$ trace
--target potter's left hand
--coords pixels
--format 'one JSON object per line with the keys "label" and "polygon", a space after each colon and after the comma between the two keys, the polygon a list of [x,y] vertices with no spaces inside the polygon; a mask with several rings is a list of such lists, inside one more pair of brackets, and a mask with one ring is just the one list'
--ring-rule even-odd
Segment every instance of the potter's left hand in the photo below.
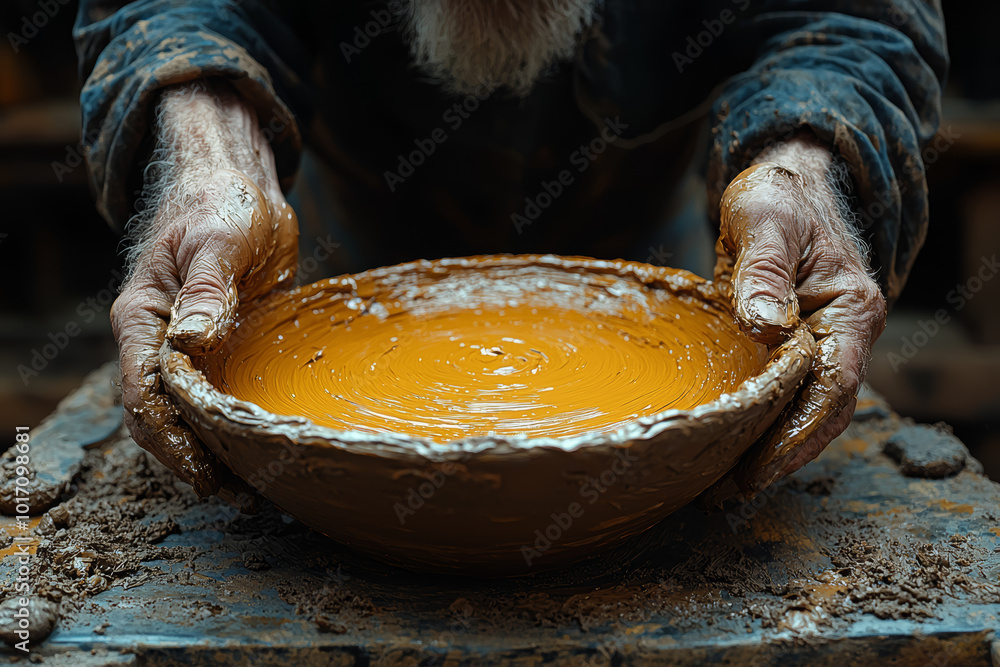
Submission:
{"label": "potter's left hand", "polygon": [[735,476],[743,494],[752,495],[813,459],[848,426],[856,405],[856,395],[866,373],[872,346],[885,327],[886,302],[872,277],[852,228],[843,217],[829,175],[833,155],[812,136],[800,135],[764,153],[729,185],[722,198],[717,277],[724,278],[731,271],[732,300],[739,323],[755,341],[770,344],[781,342],[801,318],[810,326],[819,349],[801,389]]}

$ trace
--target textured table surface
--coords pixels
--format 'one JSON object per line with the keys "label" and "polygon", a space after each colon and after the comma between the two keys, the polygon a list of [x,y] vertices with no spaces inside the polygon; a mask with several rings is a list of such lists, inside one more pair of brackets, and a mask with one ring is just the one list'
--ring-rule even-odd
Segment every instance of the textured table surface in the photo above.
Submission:
{"label": "textured table surface", "polygon": [[[14,536],[31,535],[30,593],[59,618],[47,641],[31,640],[31,654],[49,664],[249,664],[300,665],[565,664],[612,665],[679,664],[814,664],[989,665],[1000,608],[1000,487],[979,474],[979,467],[945,431],[912,426],[890,412],[877,396],[866,395],[851,427],[818,460],[747,505],[734,504],[711,513],[688,506],[652,530],[573,569],[512,580],[428,577],[391,568],[358,556],[267,506],[255,517],[242,516],[215,499],[201,503],[132,442],[108,409],[116,397],[111,368],[94,374],[32,437],[32,453],[45,473],[32,483],[53,508],[24,533],[9,516],[2,519],[2,596],[9,605],[18,565]],[[14,473],[7,454],[0,501],[9,496]],[[6,646],[0,659],[26,655]],[[57,479],[60,464],[73,480]]]}

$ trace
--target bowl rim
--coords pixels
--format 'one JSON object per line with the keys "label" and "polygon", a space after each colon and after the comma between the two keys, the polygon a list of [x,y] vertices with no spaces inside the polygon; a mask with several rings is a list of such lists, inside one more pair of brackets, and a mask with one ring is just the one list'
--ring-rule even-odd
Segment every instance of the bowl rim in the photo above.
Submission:
{"label": "bowl rim", "polygon": [[[475,435],[440,443],[417,435],[342,430],[320,425],[305,417],[272,413],[252,402],[218,391],[193,363],[189,355],[177,349],[166,339],[159,354],[161,376],[174,401],[192,404],[188,397],[197,398],[199,405],[191,407],[228,431],[285,439],[302,446],[316,446],[346,450],[358,454],[395,459],[416,457],[442,463],[477,455],[548,450],[571,452],[593,448],[619,447],[650,440],[671,429],[687,429],[745,405],[778,398],[782,377],[800,375],[794,384],[799,385],[815,353],[815,340],[808,326],[802,321],[785,341],[768,349],[768,359],[761,372],[744,380],[737,389],[689,410],[670,409],[634,420],[613,431],[590,431],[570,436],[550,437]],[[650,287],[728,303],[718,284],[685,270],[622,260],[606,260],[577,256],[504,254],[415,261],[329,278],[276,294],[283,300],[317,284],[352,286],[357,277],[381,277],[387,274],[435,267],[536,266],[631,277]]]}

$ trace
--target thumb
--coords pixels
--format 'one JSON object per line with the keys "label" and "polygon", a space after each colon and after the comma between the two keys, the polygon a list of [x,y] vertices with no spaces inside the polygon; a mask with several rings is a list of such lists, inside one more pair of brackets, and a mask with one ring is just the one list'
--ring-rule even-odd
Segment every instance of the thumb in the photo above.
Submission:
{"label": "thumb", "polygon": [[735,314],[742,327],[751,338],[760,343],[773,344],[783,341],[795,327],[799,318],[799,306],[794,283],[796,267],[785,255],[786,251],[770,243],[760,243],[741,250],[737,258],[732,287]]}
{"label": "thumb", "polygon": [[180,271],[183,282],[171,309],[171,320],[165,336],[178,348],[190,354],[203,354],[218,348],[225,340],[232,328],[239,300],[239,288],[246,279],[261,269],[275,242],[270,206],[256,187],[241,176],[231,179],[220,191],[217,207],[200,226],[191,226],[182,242],[181,254],[192,257]]}
{"label": "thumb", "polygon": [[165,336],[180,350],[190,354],[203,354],[213,351],[224,342],[232,326],[238,304],[238,294],[234,272],[225,259],[219,256],[217,249],[206,246],[199,250],[193,261],[185,281],[178,293],[171,309],[171,320]]}
{"label": "thumb", "polygon": [[779,343],[788,336],[798,323],[799,305],[795,290],[799,260],[802,255],[793,204],[768,182],[759,183],[765,173],[740,175],[723,194],[721,210],[721,237],[718,245],[737,257],[732,269],[731,290],[735,314],[741,326],[752,339],[765,344]]}

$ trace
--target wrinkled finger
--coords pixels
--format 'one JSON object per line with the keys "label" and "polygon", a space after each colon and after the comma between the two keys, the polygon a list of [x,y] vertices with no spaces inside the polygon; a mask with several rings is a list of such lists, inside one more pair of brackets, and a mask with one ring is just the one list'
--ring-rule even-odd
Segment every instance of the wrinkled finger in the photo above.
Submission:
{"label": "wrinkled finger", "polygon": [[760,343],[773,344],[779,343],[787,337],[798,323],[799,307],[794,291],[795,263],[788,254],[784,236],[771,220],[758,226],[761,232],[756,240],[742,248],[736,259],[732,284],[732,296],[735,314],[741,326],[751,338]]}
{"label": "wrinkled finger", "polygon": [[202,355],[217,349],[224,341],[233,325],[239,300],[236,282],[229,258],[219,254],[219,248],[214,244],[203,246],[193,258],[183,286],[179,291],[173,305],[173,309],[166,335],[177,348],[189,354]]}
{"label": "wrinkled finger", "polygon": [[[836,359],[836,340],[829,339],[820,343],[818,353],[811,366],[809,374],[790,405],[782,414],[777,423],[771,427],[762,439],[762,444],[754,457],[744,462],[737,476],[737,483],[746,496],[751,496],[761,491],[779,478],[792,459],[799,455],[805,444],[815,436],[828,435],[831,439],[840,433],[820,432],[821,427],[832,416],[840,412],[853,397],[838,376],[840,370],[835,361],[831,364],[831,359]],[[812,460],[829,441],[823,443],[813,442],[813,451],[802,455]]]}
{"label": "wrinkled finger", "polygon": [[755,493],[817,456],[830,442],[844,431],[850,422],[858,391],[867,371],[871,347],[884,328],[885,316],[885,302],[873,281],[865,275],[847,273],[837,278],[816,278],[820,285],[804,285],[815,299],[823,298],[826,292],[821,282],[825,280],[838,295],[826,306],[817,310],[806,320],[820,345],[807,379],[790,408],[768,434],[758,456],[741,471],[738,482],[745,492]]}
{"label": "wrinkled finger", "polygon": [[831,442],[846,430],[850,423],[857,404],[857,397],[850,400],[845,408],[831,417],[819,427],[815,435],[805,442],[798,451],[793,454],[781,470],[779,477],[784,477],[796,471],[817,457],[825,448]]}
{"label": "wrinkled finger", "polygon": [[119,345],[125,422],[136,442],[190,485],[203,497],[218,491],[219,483],[214,472],[214,459],[200,444],[182,420],[172,400],[164,391],[159,373],[158,353],[165,334],[170,302],[165,293],[152,284],[133,281],[127,285],[113,306],[111,316],[114,333]]}
{"label": "wrinkled finger", "polygon": [[761,165],[744,172],[730,184],[722,198],[720,237],[722,244],[736,259],[732,269],[732,297],[736,317],[749,336],[759,342],[767,344],[779,343],[791,333],[798,321],[799,305],[795,289],[803,242],[794,226],[787,223],[797,217],[786,189],[796,184],[789,184],[783,170]]}
{"label": "wrinkled finger", "polygon": [[178,262],[182,284],[174,301],[167,336],[177,348],[191,354],[203,354],[220,346],[230,331],[238,304],[240,286],[250,283],[254,275],[262,270],[275,245],[276,223],[269,204],[259,189],[244,176],[235,172],[222,172],[218,184],[205,186],[222,192],[213,202],[216,209],[198,214],[197,219],[179,241]]}

